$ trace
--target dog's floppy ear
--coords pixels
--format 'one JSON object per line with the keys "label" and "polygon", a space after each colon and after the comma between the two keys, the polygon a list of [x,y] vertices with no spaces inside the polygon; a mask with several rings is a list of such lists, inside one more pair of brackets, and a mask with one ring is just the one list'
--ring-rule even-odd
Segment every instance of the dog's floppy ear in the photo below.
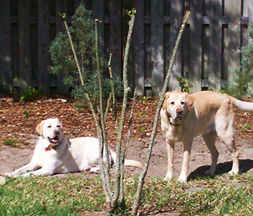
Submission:
{"label": "dog's floppy ear", "polygon": [[40,123],[36,126],[36,130],[42,137],[43,131],[43,127],[44,121],[40,121],[42,122]]}
{"label": "dog's floppy ear", "polygon": [[188,110],[191,110],[193,107],[195,98],[190,95],[191,94],[185,93],[186,95],[186,101]]}
{"label": "dog's floppy ear", "polygon": [[167,109],[167,101],[170,96],[170,94],[168,91],[166,94],[165,92],[163,104],[162,107],[162,109],[165,110]]}

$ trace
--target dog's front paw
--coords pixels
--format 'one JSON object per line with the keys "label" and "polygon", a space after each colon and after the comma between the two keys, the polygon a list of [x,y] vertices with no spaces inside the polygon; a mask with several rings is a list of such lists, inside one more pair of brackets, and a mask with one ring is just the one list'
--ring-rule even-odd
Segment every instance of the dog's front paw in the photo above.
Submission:
{"label": "dog's front paw", "polygon": [[32,174],[28,172],[24,173],[20,176],[24,177],[28,177],[32,176]]}
{"label": "dog's front paw", "polygon": [[95,173],[99,171],[101,169],[98,167],[92,167],[90,170],[90,172]]}
{"label": "dog's front paw", "polygon": [[210,169],[208,170],[206,170],[204,174],[209,176],[214,174],[214,171]]}
{"label": "dog's front paw", "polygon": [[13,172],[9,172],[11,173],[4,173],[4,176],[9,177],[14,177],[14,178],[18,176]]}
{"label": "dog's front paw", "polygon": [[187,182],[187,177],[184,175],[180,175],[178,179],[178,183],[179,182],[182,184],[186,184]]}
{"label": "dog's front paw", "polygon": [[229,170],[229,175],[233,176],[239,173],[237,172],[239,171],[236,172],[232,170],[230,172]]}
{"label": "dog's front paw", "polygon": [[167,174],[164,178],[165,181],[171,181],[172,179],[172,174],[171,176],[167,176]]}

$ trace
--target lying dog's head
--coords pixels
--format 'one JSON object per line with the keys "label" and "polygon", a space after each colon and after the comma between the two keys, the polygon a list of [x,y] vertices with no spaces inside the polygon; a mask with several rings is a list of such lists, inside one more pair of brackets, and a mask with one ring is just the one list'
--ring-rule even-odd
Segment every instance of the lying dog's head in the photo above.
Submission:
{"label": "lying dog's head", "polygon": [[61,138],[62,134],[62,130],[61,128],[62,126],[58,118],[51,118],[42,121],[36,126],[36,130],[40,135],[44,139],[48,140],[51,145],[53,146],[57,146]]}
{"label": "lying dog's head", "polygon": [[183,117],[187,112],[188,110],[192,109],[194,101],[194,98],[187,93],[185,92],[173,91],[171,92],[167,92],[165,95],[165,97],[162,108],[164,110],[166,110],[170,122],[176,125],[180,125],[181,121]]}

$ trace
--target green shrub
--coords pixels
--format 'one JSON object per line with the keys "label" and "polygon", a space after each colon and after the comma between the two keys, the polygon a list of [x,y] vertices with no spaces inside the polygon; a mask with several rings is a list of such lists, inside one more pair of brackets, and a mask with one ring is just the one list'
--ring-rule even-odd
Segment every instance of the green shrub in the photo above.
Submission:
{"label": "green shrub", "polygon": [[[82,73],[85,83],[85,88],[90,95],[93,101],[94,102],[98,101],[99,94],[98,75],[96,66],[95,49],[95,40],[94,21],[91,17],[91,11],[85,9],[84,4],[81,4],[75,13],[72,19],[69,29],[78,58]],[[60,32],[53,41],[50,46],[50,52],[52,64],[49,68],[50,72],[57,75],[61,72],[63,72],[65,76],[63,80],[64,84],[69,87],[73,96],[84,101],[85,99],[84,93],[81,85],[79,76],[76,64],[67,34],[66,30],[65,32]],[[102,82],[103,84],[103,97],[108,97],[111,89],[107,71],[107,63],[102,56],[101,51],[99,51],[101,56],[100,60],[101,70],[103,74]],[[114,82],[116,91],[116,96],[120,96],[122,93],[122,84],[119,77],[114,76]]]}
{"label": "green shrub", "polygon": [[37,99],[42,96],[42,93],[40,91],[35,88],[30,86],[26,91],[21,91],[19,92],[20,96],[20,100],[23,101],[33,101],[33,100]]}
{"label": "green shrub", "polygon": [[236,76],[235,80],[236,84],[237,85],[231,86],[225,90],[225,92],[238,98],[242,98],[246,96],[252,96],[252,93],[250,88],[250,84],[252,80],[253,76],[252,71],[253,73],[253,25],[251,24],[248,31],[249,41],[247,45],[241,48],[242,59],[241,60],[241,68],[235,72]]}

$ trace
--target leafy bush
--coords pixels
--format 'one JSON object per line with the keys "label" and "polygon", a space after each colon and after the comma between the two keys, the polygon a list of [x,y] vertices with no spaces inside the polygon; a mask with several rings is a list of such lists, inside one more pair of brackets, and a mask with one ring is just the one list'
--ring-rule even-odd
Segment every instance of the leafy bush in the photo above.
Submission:
{"label": "leafy bush", "polygon": [[29,86],[27,90],[25,91],[21,91],[19,92],[20,96],[20,100],[23,101],[32,101],[42,96],[42,92],[41,92],[35,88],[30,86]]}
{"label": "leafy bush", "polygon": [[[69,30],[72,38],[75,50],[77,54],[83,77],[85,81],[85,88],[90,95],[93,101],[94,102],[98,101],[99,94],[98,75],[96,66],[95,49],[95,39],[94,22],[91,17],[91,11],[85,9],[84,4],[81,4],[74,14]],[[63,80],[64,84],[69,87],[73,96],[84,101],[85,99],[84,93],[81,85],[77,68],[70,44],[67,34],[67,32],[60,32],[53,41],[50,46],[50,52],[52,64],[49,69],[50,72],[56,75],[63,71],[66,77]],[[108,76],[106,73],[107,62],[101,57],[100,59],[101,71],[103,71],[103,76],[102,80],[103,86],[103,96],[108,98],[111,88]],[[120,96],[122,91],[122,85],[119,77],[114,76],[114,82],[116,91],[116,96]],[[99,51],[101,56],[102,56],[101,51]]]}
{"label": "leafy bush", "polygon": [[249,43],[245,46],[241,48],[242,59],[241,60],[241,68],[235,72],[236,76],[235,81],[237,85],[235,86],[230,86],[227,90],[226,88],[225,92],[238,98],[241,98],[245,96],[251,96],[252,94],[250,87],[251,87],[250,84],[252,80],[253,76],[252,71],[253,73],[253,25],[251,24],[248,31],[249,41]]}

